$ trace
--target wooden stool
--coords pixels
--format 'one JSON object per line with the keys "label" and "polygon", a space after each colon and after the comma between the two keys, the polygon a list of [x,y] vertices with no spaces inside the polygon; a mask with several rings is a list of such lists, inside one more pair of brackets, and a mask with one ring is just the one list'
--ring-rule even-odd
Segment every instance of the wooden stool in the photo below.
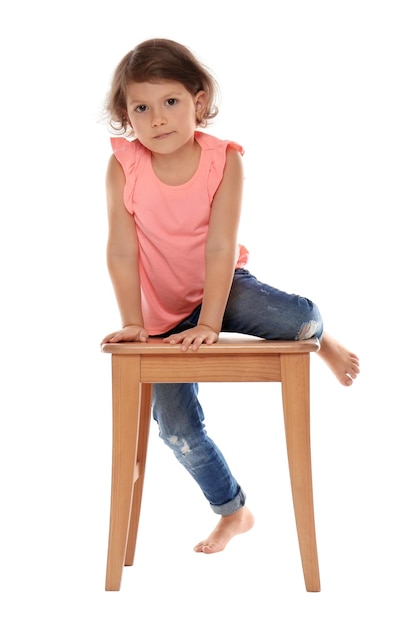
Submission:
{"label": "wooden stool", "polygon": [[310,438],[310,353],[319,350],[319,342],[315,339],[299,341],[270,341],[241,335],[225,337],[221,335],[219,342],[212,345],[202,345],[198,351],[181,352],[179,345],[172,345],[153,339],[145,343],[104,344],[101,351],[112,354],[113,442],[111,500],[106,582],[105,590],[120,590],[123,566],[133,565],[141,505],[150,421],[152,384],[159,382],[262,382],[277,381],[282,383],[282,400],[290,478],[299,545],[306,590],[311,592],[320,591],[320,582],[314,519]]}

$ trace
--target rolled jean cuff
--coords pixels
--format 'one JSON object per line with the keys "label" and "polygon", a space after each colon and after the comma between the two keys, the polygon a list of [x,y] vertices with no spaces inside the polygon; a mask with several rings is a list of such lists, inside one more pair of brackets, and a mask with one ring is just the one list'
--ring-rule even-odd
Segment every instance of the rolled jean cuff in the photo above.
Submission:
{"label": "rolled jean cuff", "polygon": [[240,487],[238,494],[231,500],[221,505],[211,505],[212,510],[217,514],[224,516],[231,515],[244,506],[246,500],[246,496]]}

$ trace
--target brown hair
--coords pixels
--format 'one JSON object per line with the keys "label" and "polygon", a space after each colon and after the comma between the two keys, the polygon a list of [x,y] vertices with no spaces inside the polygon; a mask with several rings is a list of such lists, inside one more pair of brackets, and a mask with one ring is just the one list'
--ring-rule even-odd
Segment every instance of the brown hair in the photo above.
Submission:
{"label": "brown hair", "polygon": [[180,82],[192,96],[203,89],[207,95],[207,101],[205,109],[199,113],[196,119],[197,126],[206,127],[209,121],[218,114],[218,107],[216,101],[219,91],[217,82],[209,70],[203,64],[199,62],[191,51],[183,45],[169,39],[151,39],[141,43],[125,55],[116,68],[113,77],[106,104],[106,110],[110,128],[115,134],[124,134],[131,135],[132,131],[127,114],[126,93],[127,86],[134,82],[157,82],[168,80]]}

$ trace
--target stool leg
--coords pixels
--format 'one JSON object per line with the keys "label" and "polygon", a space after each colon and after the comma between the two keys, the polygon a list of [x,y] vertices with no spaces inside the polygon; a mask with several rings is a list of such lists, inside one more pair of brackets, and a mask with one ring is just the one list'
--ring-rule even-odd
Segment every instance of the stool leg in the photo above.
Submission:
{"label": "stool leg", "polygon": [[123,566],[125,558],[136,468],[139,419],[139,400],[140,356],[134,355],[112,355],[113,432],[112,475],[110,519],[106,581],[105,590],[116,591],[120,589]]}
{"label": "stool leg", "polygon": [[137,452],[137,469],[131,511],[130,523],[125,560],[125,566],[133,566],[136,544],[141,508],[147,451],[150,426],[151,402],[152,384],[143,382],[140,386],[140,413],[139,430]]}
{"label": "stool leg", "polygon": [[304,576],[307,591],[315,592],[320,591],[320,580],[315,530],[312,477],[310,437],[310,402],[309,373],[310,358],[309,354],[289,354],[281,356],[281,369],[283,408],[285,427],[289,469],[297,532]]}

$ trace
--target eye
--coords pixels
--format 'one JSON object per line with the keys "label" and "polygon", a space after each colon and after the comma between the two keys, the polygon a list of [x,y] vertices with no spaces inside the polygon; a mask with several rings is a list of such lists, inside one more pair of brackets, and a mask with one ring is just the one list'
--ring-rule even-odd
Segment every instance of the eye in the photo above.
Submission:
{"label": "eye", "polygon": [[166,100],[166,104],[169,106],[173,106],[174,105],[179,101],[175,98],[170,98]]}
{"label": "eye", "polygon": [[145,105],[137,105],[135,109],[136,112],[144,112],[149,108]]}

